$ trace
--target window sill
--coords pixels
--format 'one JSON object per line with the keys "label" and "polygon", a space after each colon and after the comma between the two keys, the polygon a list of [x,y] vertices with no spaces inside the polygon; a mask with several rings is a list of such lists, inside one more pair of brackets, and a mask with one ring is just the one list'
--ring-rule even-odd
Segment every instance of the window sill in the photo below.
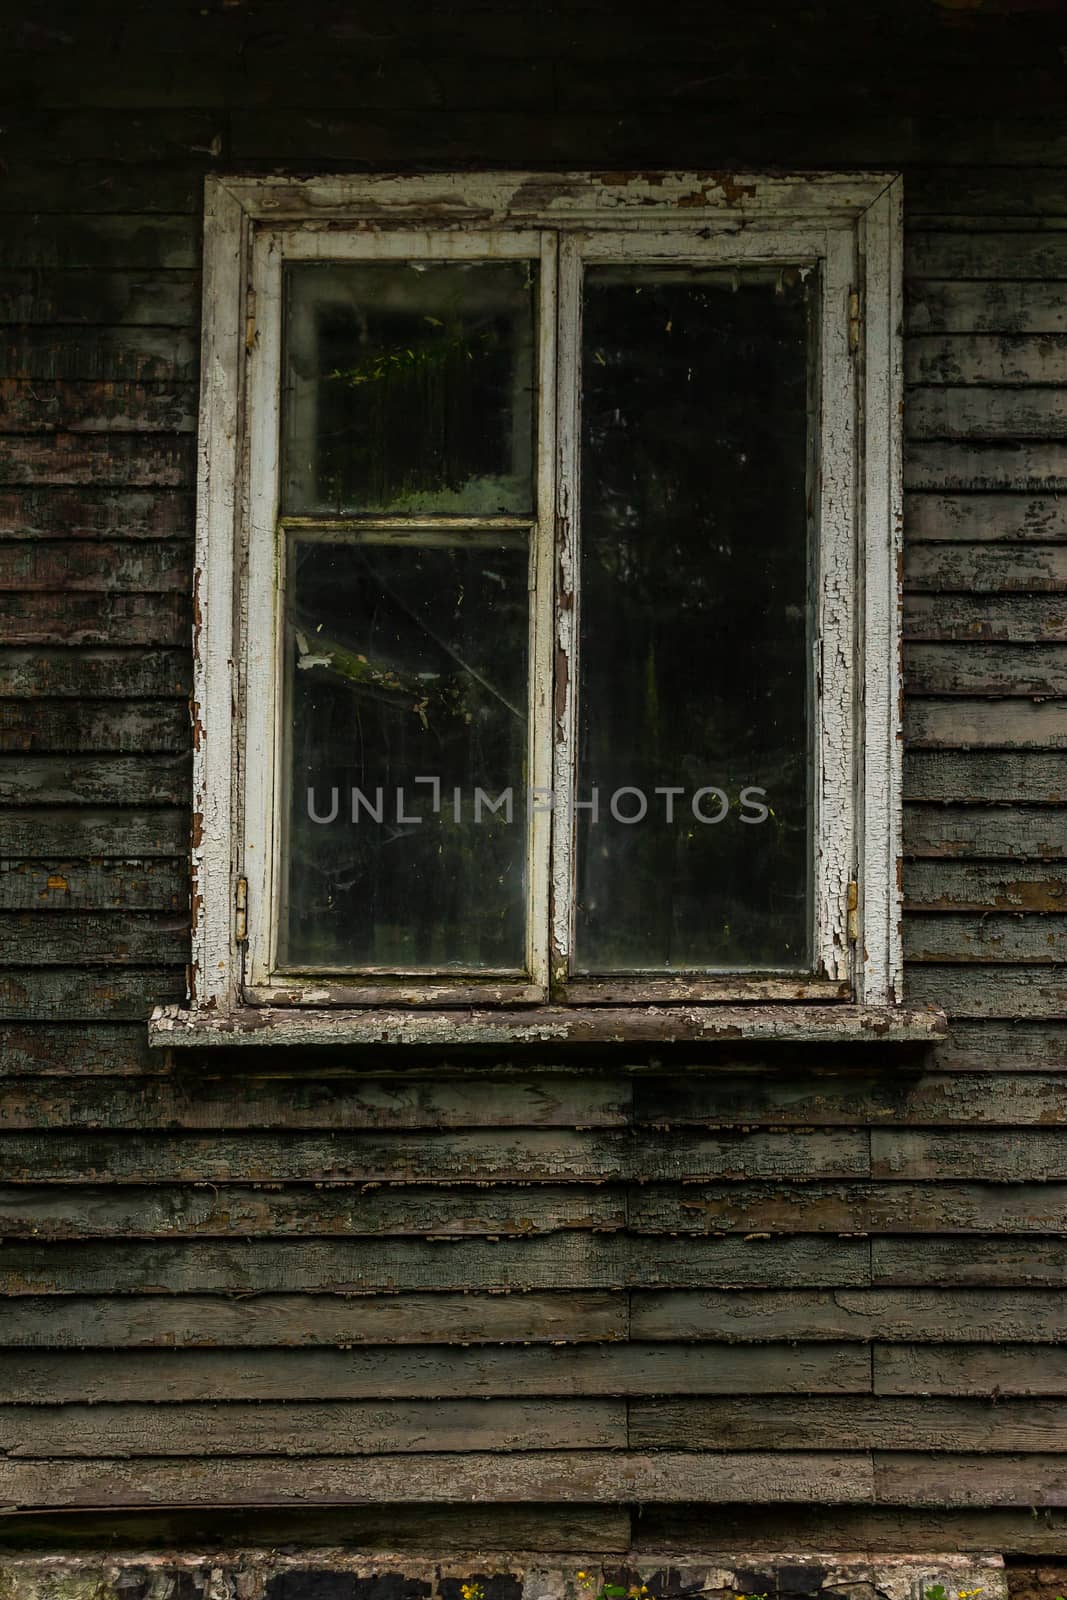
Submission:
{"label": "window sill", "polygon": [[156,1047],[359,1045],[513,1045],[768,1041],[791,1043],[831,1042],[913,1045],[932,1042],[947,1034],[947,1016],[938,1010],[854,1005],[773,1004],[738,1006],[708,1004],[575,1007],[543,1006],[507,1009],[403,1010],[311,1010],[245,1006],[226,1011],[158,1006],[149,1021],[149,1044]]}

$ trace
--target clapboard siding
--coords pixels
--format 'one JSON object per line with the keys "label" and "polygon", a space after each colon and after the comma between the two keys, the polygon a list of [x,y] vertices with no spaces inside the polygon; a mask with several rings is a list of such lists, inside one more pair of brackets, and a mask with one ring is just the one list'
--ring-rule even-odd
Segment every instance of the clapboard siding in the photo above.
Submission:
{"label": "clapboard siding", "polygon": [[[16,27],[7,67],[18,87],[0,196],[0,1262],[0,1489],[6,1507],[108,1507],[110,1528],[137,1527],[135,1507],[271,1505],[296,1544],[327,1502],[382,1543],[403,1542],[408,1500],[427,1504],[419,1538],[530,1538],[589,1553],[737,1538],[752,1546],[1059,1549],[1063,1519],[1029,1513],[1067,1501],[1067,447],[1067,130],[1057,110],[1059,33],[1047,13],[1000,7],[877,8],[878,25],[800,28],[749,7],[743,48],[730,49],[715,7],[607,8],[373,6],[357,18],[324,0],[307,0],[298,26],[253,6],[122,7],[121,49],[104,48],[75,7]],[[143,1023],[152,1004],[184,994],[188,928],[191,583],[203,174],[245,166],[299,170],[466,165],[758,167],[906,167],[904,936],[908,999],[949,1009],[951,1035],[922,1055],[867,1048],[681,1047],[394,1055],[385,1050],[149,1052]]]}

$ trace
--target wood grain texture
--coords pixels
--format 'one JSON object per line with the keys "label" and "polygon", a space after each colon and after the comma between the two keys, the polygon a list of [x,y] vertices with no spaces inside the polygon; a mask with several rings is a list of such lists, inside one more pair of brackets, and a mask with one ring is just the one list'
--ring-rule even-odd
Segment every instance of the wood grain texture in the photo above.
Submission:
{"label": "wood grain texture", "polygon": [[[628,1299],[624,1292],[583,1292],[567,1289],[541,1294],[456,1294],[319,1295],[275,1293],[243,1297],[195,1296],[106,1296],[22,1297],[0,1300],[0,1347],[77,1350],[119,1348],[178,1350],[223,1348],[308,1350],[322,1347],[458,1345],[562,1345],[625,1341],[629,1333]],[[1041,1337],[1045,1313],[1039,1310],[1023,1320],[1028,1338]],[[985,1327],[1019,1326],[1019,1312],[1013,1322],[984,1323]],[[841,1338],[840,1329],[809,1336]],[[905,1325],[910,1337],[918,1324]],[[1056,1318],[1062,1308],[1057,1297]]]}
{"label": "wood grain texture", "polygon": [[1020,1345],[1000,1347],[978,1344],[961,1344],[948,1347],[900,1344],[873,1348],[874,1393],[881,1395],[982,1395],[997,1399],[1001,1396],[1067,1396],[1067,1349]]}
{"label": "wood grain texture", "polygon": [[1067,1213],[1067,1187],[1056,1182],[997,1186],[974,1182],[809,1184],[648,1185],[635,1196],[620,1188],[528,1188],[515,1185],[451,1190],[396,1185],[366,1194],[362,1185],[245,1187],[16,1185],[0,1188],[0,1223],[5,1239],[169,1238],[173,1239],[400,1236],[528,1236],[577,1228],[675,1234],[933,1233],[1046,1233],[1058,1229]]}
{"label": "wood grain texture", "polygon": [[563,1231],[543,1236],[477,1239],[444,1236],[428,1239],[217,1241],[121,1241],[39,1244],[15,1242],[6,1245],[0,1270],[0,1289],[12,1295],[64,1293],[249,1293],[272,1292],[543,1291],[566,1286],[583,1289],[720,1285],[766,1287],[779,1282],[805,1286],[856,1286],[869,1282],[869,1254],[864,1241],[805,1235],[772,1239],[728,1238],[638,1238]]}
{"label": "wood grain texture", "polygon": [[778,1402],[764,1397],[632,1401],[627,1412],[630,1448],[717,1449],[817,1448],[831,1437],[839,1448],[895,1451],[1036,1452],[1061,1453],[1067,1436],[1067,1404],[984,1399],[943,1402],[897,1397],[898,1391],[878,1390],[879,1396],[892,1393],[892,1399],[851,1396],[847,1399],[795,1397]]}
{"label": "wood grain texture", "polygon": [[[1035,804],[1067,804],[1067,752],[953,749],[955,748],[910,748],[904,764],[904,789],[905,799],[986,803],[1026,801]],[[948,744],[951,707],[944,707],[944,725]]]}
{"label": "wood grain texture", "polygon": [[1055,1238],[1018,1240],[997,1236],[968,1239],[965,1250],[952,1238],[914,1240],[879,1238],[872,1241],[871,1250],[873,1283],[886,1285],[998,1287],[1063,1287],[1067,1270],[1067,1238],[1062,1234]]}
{"label": "wood grain texture", "polygon": [[1051,1288],[947,1288],[931,1287],[838,1289],[831,1292],[769,1290],[734,1293],[716,1290],[633,1293],[630,1332],[635,1339],[677,1340],[702,1339],[747,1343],[786,1340],[856,1339],[885,1341],[931,1341],[941,1345],[981,1339],[990,1342],[1060,1342],[1065,1295],[1061,1284]]}
{"label": "wood grain texture", "polygon": [[[861,1453],[658,1453],[646,1455],[575,1450],[526,1454],[470,1453],[371,1457],[352,1462],[323,1456],[309,1462],[207,1460],[196,1462],[98,1460],[39,1464],[7,1460],[0,1464],[0,1492],[9,1507],[164,1505],[208,1501],[214,1506],[254,1504],[437,1502],[578,1500],[588,1503],[671,1501],[695,1495],[706,1502],[795,1502],[866,1503],[874,1499],[870,1459]],[[996,1498],[1012,1500],[1005,1490]]]}
{"label": "wood grain texture", "polygon": [[559,1449],[560,1440],[579,1439],[584,1450],[618,1450],[627,1447],[626,1401],[606,1399],[538,1400],[435,1400],[428,1402],[329,1402],[317,1405],[226,1404],[219,1406],[132,1405],[0,1407],[0,1449],[9,1460],[92,1458],[277,1456],[282,1439],[287,1457],[368,1456],[435,1451],[491,1451],[504,1453]]}
{"label": "wood grain texture", "polygon": [[1032,1507],[1063,1507],[1067,1501],[1067,1460],[1062,1456],[1043,1454],[971,1456],[875,1453],[874,1462],[877,1500],[905,1505],[973,1506],[1008,1505]]}
{"label": "wood grain texture", "polygon": [[742,1179],[867,1175],[869,1142],[866,1130],[736,1130],[722,1137],[689,1130],[646,1134],[637,1148],[629,1133],[617,1131],[459,1129],[446,1132],[352,1133],[340,1130],[317,1134],[242,1133],[229,1135],[144,1134],[133,1141],[121,1133],[95,1132],[90,1146],[75,1133],[0,1134],[0,1178],[6,1182],[256,1182],[357,1180],[361,1182],[602,1181],[627,1178]]}
{"label": "wood grain texture", "polygon": [[216,1402],[232,1399],[239,1382],[241,1399],[263,1401],[356,1399],[513,1398],[529,1396],[602,1398],[622,1395],[744,1393],[870,1393],[870,1355],[862,1344],[758,1345],[634,1343],[523,1347],[420,1345],[356,1346],[351,1349],[185,1350],[178,1359],[167,1350],[147,1350],[134,1362],[123,1351],[0,1351],[0,1381],[10,1403]]}

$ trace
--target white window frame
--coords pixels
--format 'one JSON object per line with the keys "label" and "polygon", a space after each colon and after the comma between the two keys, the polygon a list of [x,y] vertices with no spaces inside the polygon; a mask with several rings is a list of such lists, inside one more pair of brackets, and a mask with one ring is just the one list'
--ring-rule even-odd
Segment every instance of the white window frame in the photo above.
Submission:
{"label": "white window frame", "polygon": [[[195,611],[193,963],[186,1028],[198,1018],[251,1014],[261,1035],[287,1008],[332,1014],[377,1006],[535,1005],[553,999],[602,1007],[667,1002],[736,1006],[755,1016],[760,1001],[844,1013],[900,1006],[901,180],[894,174],[464,174],[413,177],[209,178],[207,184]],[[540,255],[545,301],[558,306],[560,327],[577,328],[582,264],[591,259],[818,262],[823,287],[815,806],[818,977],[575,980],[566,975],[570,937],[571,830],[532,821],[530,876],[554,887],[530,907],[529,980],[469,983],[294,979],[273,972],[273,839],[277,835],[276,497],[282,260],[427,255]],[[551,788],[564,815],[573,780],[574,672],[554,707],[555,658],[573,656],[576,610],[546,602],[575,581],[577,347],[572,339],[555,349],[556,315],[541,316],[541,423],[533,580],[543,596],[532,628],[532,676],[541,725],[551,738],[531,747],[534,786]]]}

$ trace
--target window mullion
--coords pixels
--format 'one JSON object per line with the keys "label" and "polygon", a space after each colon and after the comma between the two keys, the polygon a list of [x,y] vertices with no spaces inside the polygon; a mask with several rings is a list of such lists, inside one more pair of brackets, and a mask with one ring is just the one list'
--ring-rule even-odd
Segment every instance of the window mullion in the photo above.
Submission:
{"label": "window mullion", "polygon": [[552,840],[551,919],[551,966],[554,991],[565,983],[571,967],[574,912],[575,861],[574,842],[579,615],[579,461],[582,263],[579,236],[565,234],[560,241],[557,368],[558,398],[554,703],[552,721],[554,806]]}

